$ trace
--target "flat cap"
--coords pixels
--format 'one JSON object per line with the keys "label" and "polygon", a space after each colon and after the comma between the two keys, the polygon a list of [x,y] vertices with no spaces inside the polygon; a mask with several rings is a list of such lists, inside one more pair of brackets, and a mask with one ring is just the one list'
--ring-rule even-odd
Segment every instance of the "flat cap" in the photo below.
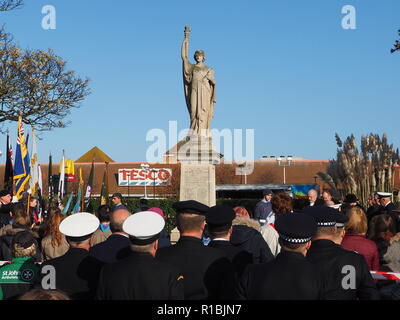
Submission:
{"label": "flat cap", "polygon": [[73,214],[66,218],[60,223],[59,228],[60,232],[73,241],[82,241],[90,237],[92,233],[94,233],[98,228],[100,224],[99,219],[94,215],[90,213],[84,212]]}
{"label": "flat cap", "polygon": [[124,222],[122,227],[124,232],[128,234],[132,243],[138,245],[146,245],[151,243],[155,241],[159,238],[160,234],[163,229],[165,225],[165,221],[161,215],[153,211],[143,211],[134,214],[128,217]]}
{"label": "flat cap", "polygon": [[232,224],[232,221],[235,219],[236,215],[235,211],[231,207],[224,205],[217,205],[210,208],[206,215],[206,221],[210,229],[214,231],[221,231],[228,230]]}
{"label": "flat cap", "polygon": [[206,215],[209,209],[209,207],[197,201],[193,200],[186,200],[188,201],[183,201],[175,202],[172,206],[175,210],[177,214],[184,213],[188,213],[202,215]]}
{"label": "flat cap", "polygon": [[114,193],[112,196],[112,198],[116,197],[122,199],[123,198],[121,193]]}
{"label": "flat cap", "polygon": [[338,223],[344,223],[348,221],[348,217],[346,215],[342,214],[337,210],[333,208],[325,206],[311,206],[313,207],[308,207],[304,208],[303,213],[307,214],[313,217],[317,223],[318,228],[319,227],[327,227],[334,226]]}
{"label": "flat cap", "polygon": [[12,240],[12,245],[14,245],[16,244],[25,249],[31,247],[34,243],[34,238],[31,232],[27,231],[23,231],[16,233]]}
{"label": "flat cap", "polygon": [[377,192],[378,197],[380,198],[384,198],[391,197],[392,195],[392,193],[386,192]]}
{"label": "flat cap", "polygon": [[299,244],[305,243],[311,240],[315,234],[317,230],[317,224],[314,218],[308,214],[302,213],[288,213],[280,216],[276,220],[274,225],[279,235],[280,239],[290,243]]}

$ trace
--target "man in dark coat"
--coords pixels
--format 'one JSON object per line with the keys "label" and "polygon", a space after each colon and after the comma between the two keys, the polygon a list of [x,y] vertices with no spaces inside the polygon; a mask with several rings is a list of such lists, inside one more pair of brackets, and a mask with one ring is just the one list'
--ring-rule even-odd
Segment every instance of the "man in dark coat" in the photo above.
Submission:
{"label": "man in dark coat", "polygon": [[222,299],[230,299],[234,298],[235,279],[235,271],[233,265],[222,251],[211,247],[204,246],[201,239],[205,224],[205,215],[210,207],[193,200],[174,203],[173,207],[176,211],[177,227],[180,232],[180,237],[176,245],[169,247],[163,248],[157,251],[157,258],[161,261],[174,265],[182,274],[185,293],[185,299],[189,300]]}
{"label": "man in dark coat", "polygon": [[12,199],[11,193],[7,190],[1,190],[0,193],[0,228],[6,225],[8,225],[11,220],[11,215],[10,213],[12,210],[13,205],[11,201]]}
{"label": "man in dark coat", "polygon": [[144,211],[135,214],[127,218],[123,225],[123,229],[130,237],[132,251],[129,256],[113,264],[106,265],[101,272],[97,294],[97,299],[102,300],[172,300],[183,299],[184,294],[183,283],[183,277],[173,266],[155,259],[160,233],[164,229],[165,221],[161,216],[154,212],[148,211]]}
{"label": "man in dark coat", "polygon": [[230,243],[230,239],[232,232],[232,222],[236,215],[235,211],[230,206],[218,205],[210,208],[206,216],[207,227],[211,240],[207,247],[216,248],[223,251],[234,266],[238,277],[240,277],[247,265],[251,264],[253,261],[252,255],[247,251],[239,249]]}
{"label": "man in dark coat", "polygon": [[380,210],[380,214],[387,214],[392,217],[396,227],[396,231],[400,233],[400,218],[398,213],[394,211],[395,207],[394,203],[391,200],[392,193],[384,192],[377,192],[379,199],[380,204],[381,206]]}
{"label": "man in dark coat", "polygon": [[322,282],[318,275],[316,268],[307,260],[305,256],[311,245],[311,238],[315,234],[317,227],[315,220],[311,217],[302,213],[286,214],[277,218],[275,226],[279,234],[279,242],[281,246],[281,250],[274,261],[262,264],[250,265],[245,271],[237,287],[238,295],[240,299],[256,300],[298,300],[302,299],[312,300],[321,299],[322,295]]}
{"label": "man in dark coat", "polygon": [[376,192],[371,194],[370,195],[368,199],[369,206],[366,212],[366,215],[369,223],[373,217],[379,214],[380,214],[380,208],[379,197],[377,193]]}
{"label": "man in dark coat", "polygon": [[90,255],[102,262],[107,263],[111,263],[116,262],[130,254],[130,244],[129,236],[123,231],[122,227],[125,220],[130,216],[130,212],[125,209],[119,209],[112,212],[110,216],[110,228],[112,233],[106,240],[102,242],[97,244],[90,249]]}
{"label": "man in dark coat", "polygon": [[266,188],[263,192],[263,199],[256,204],[254,214],[254,219],[258,221],[259,222],[261,226],[268,223],[268,218],[272,211],[272,207],[271,200],[273,194],[272,190]]}
{"label": "man in dark coat", "polygon": [[[44,269],[47,266],[53,266],[54,268],[56,279],[55,283],[56,289],[65,292],[72,300],[82,300],[93,299],[95,295],[100,271],[103,264],[89,255],[90,242],[90,238],[93,233],[99,226],[99,220],[95,215],[88,213],[76,213],[65,218],[61,223],[59,227],[60,232],[65,235],[70,246],[70,248],[63,256],[53,259],[47,261],[42,264],[41,275],[42,277],[41,282],[47,274]],[[50,270],[49,275],[52,275]]]}
{"label": "man in dark coat", "polygon": [[303,211],[315,218],[318,226],[317,232],[313,239],[311,246],[307,253],[307,259],[316,266],[323,282],[324,291],[323,295],[323,299],[334,300],[348,300],[361,299],[366,300],[375,299],[379,299],[379,295],[370,273],[364,257],[356,252],[346,250],[340,247],[340,239],[342,232],[336,226],[337,223],[345,223],[348,219],[345,215],[332,208],[326,207],[308,207]]}

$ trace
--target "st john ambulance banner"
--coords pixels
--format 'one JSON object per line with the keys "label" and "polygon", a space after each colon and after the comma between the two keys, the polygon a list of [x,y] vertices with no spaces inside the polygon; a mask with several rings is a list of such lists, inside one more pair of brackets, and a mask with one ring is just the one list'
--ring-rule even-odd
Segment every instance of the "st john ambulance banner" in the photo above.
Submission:
{"label": "st john ambulance banner", "polygon": [[148,169],[118,169],[118,185],[121,186],[138,186],[166,186],[171,184],[172,170],[169,168],[152,168]]}

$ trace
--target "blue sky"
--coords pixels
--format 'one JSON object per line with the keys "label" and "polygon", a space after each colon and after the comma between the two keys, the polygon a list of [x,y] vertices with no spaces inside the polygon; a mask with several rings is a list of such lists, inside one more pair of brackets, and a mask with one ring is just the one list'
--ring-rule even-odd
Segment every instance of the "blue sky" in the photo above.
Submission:
{"label": "blue sky", "polygon": [[[46,49],[51,48],[68,62],[68,68],[75,70],[80,76],[90,78],[92,94],[68,118],[73,123],[67,128],[44,133],[38,145],[40,161],[47,162],[50,150],[57,162],[65,148],[67,157],[75,159],[94,146],[98,146],[115,160],[121,162],[144,161],[146,150],[152,143],[146,141],[146,133],[154,127],[168,131],[168,120],[177,120],[179,130],[189,126],[189,119],[183,95],[180,50],[185,23],[191,26],[190,58],[196,49],[204,49],[207,57],[206,64],[214,68],[217,82],[217,101],[212,128],[255,129],[255,160],[264,155],[293,155],[315,160],[332,158],[336,155],[335,131],[344,138],[352,133],[358,138],[370,132],[388,134],[389,141],[400,147],[399,115],[400,54],[390,54],[390,49],[397,38],[397,31],[400,27],[400,2],[396,0],[348,0],[344,1],[292,0],[259,1],[217,0],[188,1],[168,0],[140,1],[136,0],[94,1],[28,0],[22,9],[0,14],[0,23],[4,23],[22,47]],[[53,5],[57,11],[57,30],[43,30],[41,26],[43,5]],[[341,25],[343,15],[340,11],[344,5],[352,5],[356,8],[357,30],[344,30]],[[8,126],[13,134],[16,130],[15,123]]]}

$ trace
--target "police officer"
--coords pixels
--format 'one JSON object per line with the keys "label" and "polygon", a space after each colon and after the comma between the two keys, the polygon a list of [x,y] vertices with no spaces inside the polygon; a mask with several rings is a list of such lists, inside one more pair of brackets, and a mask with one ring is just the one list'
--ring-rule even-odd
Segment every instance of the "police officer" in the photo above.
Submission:
{"label": "police officer", "polygon": [[239,277],[243,272],[246,266],[254,262],[251,253],[240,249],[229,242],[232,232],[232,222],[236,216],[235,212],[231,207],[223,205],[217,205],[210,208],[207,213],[206,217],[207,229],[210,236],[211,240],[208,246],[222,250],[233,264],[237,274]]}
{"label": "police officer", "polygon": [[250,265],[245,271],[238,285],[238,295],[240,299],[245,299],[256,300],[260,299],[275,300],[294,300],[306,299],[313,300],[322,298],[322,283],[314,266],[305,257],[307,252],[311,245],[311,240],[317,229],[315,220],[311,217],[303,213],[292,213],[285,214],[277,218],[275,226],[279,234],[279,242],[281,246],[281,250],[274,261],[263,264]]}
{"label": "police officer", "polygon": [[129,256],[113,264],[106,265],[101,272],[97,294],[97,298],[101,300],[149,300],[156,299],[171,300],[183,299],[184,295],[183,284],[183,278],[174,267],[166,263],[159,261],[154,258],[158,247],[158,240],[165,224],[164,219],[157,213],[150,211],[144,211],[135,214],[127,218],[123,224],[123,230],[130,236],[131,246],[131,252]]}
{"label": "police officer", "polygon": [[[76,213],[65,218],[61,223],[59,227],[60,232],[65,235],[71,248],[62,256],[47,261],[42,264],[42,271],[45,266],[53,266],[55,273],[55,280],[56,289],[64,292],[72,299],[93,299],[96,292],[99,273],[103,264],[89,255],[89,250],[91,243],[91,235],[99,228],[99,221],[97,217],[90,213]],[[41,276],[51,275],[51,272],[42,272]]]}
{"label": "police officer", "polygon": [[265,189],[263,192],[263,199],[257,203],[255,208],[254,215],[254,219],[258,221],[262,227],[264,224],[268,224],[268,219],[270,216],[272,212],[272,206],[271,201],[273,193],[271,189]]}
{"label": "police officer", "polygon": [[379,299],[379,294],[375,286],[364,257],[358,253],[341,248],[340,244],[342,236],[342,228],[335,225],[338,223],[343,224],[349,219],[345,215],[330,207],[318,206],[320,207],[308,207],[304,209],[305,213],[311,215],[316,221],[318,227],[310,248],[307,253],[307,259],[316,266],[323,281],[324,290],[323,295],[323,299],[336,300],[373,299]]}
{"label": "police officer", "polygon": [[177,227],[180,233],[180,237],[176,245],[164,248],[157,251],[157,258],[161,261],[174,265],[182,273],[185,295],[184,299],[194,300],[217,299],[229,299],[234,298],[235,278],[235,271],[233,265],[222,251],[211,247],[204,246],[201,240],[205,225],[205,216],[209,209],[209,207],[199,202],[193,200],[174,202],[173,207],[176,212]]}

